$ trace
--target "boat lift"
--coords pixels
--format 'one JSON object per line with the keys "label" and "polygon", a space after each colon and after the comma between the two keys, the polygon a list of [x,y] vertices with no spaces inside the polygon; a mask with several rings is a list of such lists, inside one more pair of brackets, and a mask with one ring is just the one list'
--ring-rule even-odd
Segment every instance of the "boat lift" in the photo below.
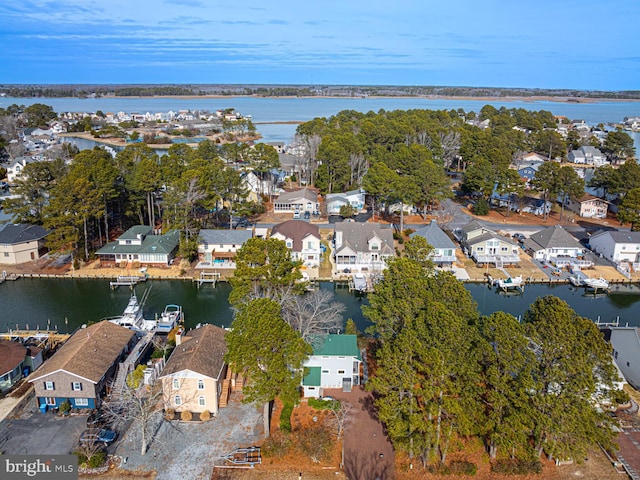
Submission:
{"label": "boat lift", "polygon": [[261,464],[261,448],[257,446],[252,446],[254,447],[240,448],[220,457],[230,464],[224,465],[216,465],[216,468],[254,468],[254,465]]}
{"label": "boat lift", "polygon": [[204,271],[200,273],[199,278],[194,278],[192,282],[197,282],[198,289],[204,284],[210,283],[214,288],[217,282],[220,278],[220,273],[216,272],[206,272]]}

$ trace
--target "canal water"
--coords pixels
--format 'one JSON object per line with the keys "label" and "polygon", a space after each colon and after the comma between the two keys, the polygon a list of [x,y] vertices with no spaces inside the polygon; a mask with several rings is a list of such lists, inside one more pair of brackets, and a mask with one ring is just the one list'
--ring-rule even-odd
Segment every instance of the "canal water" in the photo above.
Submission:
{"label": "canal water", "polygon": [[[8,281],[0,285],[0,331],[17,328],[38,328],[56,327],[63,332],[71,332],[84,323],[92,322],[122,313],[132,292],[126,287],[110,290],[108,279],[38,279],[22,278],[16,281]],[[583,289],[575,289],[567,285],[527,285],[523,295],[506,295],[488,287],[484,284],[465,284],[476,301],[481,314],[488,314],[501,310],[520,317],[537,297],[553,294],[566,301],[581,315],[596,321],[611,322],[619,318],[621,323],[640,327],[640,287],[615,284],[610,295],[602,296],[585,295]],[[155,280],[140,284],[136,288],[137,297],[141,298],[146,288],[150,290],[144,309],[145,318],[153,318],[161,313],[167,303],[181,304],[185,312],[185,323],[190,328],[199,323],[209,323],[225,326],[231,325],[233,313],[227,300],[230,289],[229,284],[220,282],[215,288],[209,285],[199,288],[190,281]],[[334,291],[337,300],[345,305],[344,319],[352,318],[362,331],[370,324],[362,315],[361,306],[367,303],[366,297],[352,294],[342,285],[325,282],[320,284],[320,288]]]}

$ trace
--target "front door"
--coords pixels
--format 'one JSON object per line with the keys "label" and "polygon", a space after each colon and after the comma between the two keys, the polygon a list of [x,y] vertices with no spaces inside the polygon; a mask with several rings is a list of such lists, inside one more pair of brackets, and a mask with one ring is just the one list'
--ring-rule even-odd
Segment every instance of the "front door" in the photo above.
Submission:
{"label": "front door", "polygon": [[345,392],[351,392],[352,390],[352,379],[350,378],[343,378],[342,384],[342,391]]}

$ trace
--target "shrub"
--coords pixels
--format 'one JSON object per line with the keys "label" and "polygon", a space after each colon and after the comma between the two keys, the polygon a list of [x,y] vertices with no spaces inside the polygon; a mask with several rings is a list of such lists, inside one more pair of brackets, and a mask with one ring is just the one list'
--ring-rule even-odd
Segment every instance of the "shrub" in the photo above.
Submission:
{"label": "shrub", "polygon": [[171,408],[169,408],[165,410],[164,414],[164,418],[167,420],[174,420],[175,418],[175,410]]}
{"label": "shrub", "polygon": [[415,230],[410,228],[408,228],[403,231],[404,235],[408,237],[409,236],[413,233],[415,232]]}
{"label": "shrub", "polygon": [[261,454],[265,457],[282,457],[286,455],[289,451],[291,447],[291,439],[289,436],[277,433],[268,438],[262,445],[261,448]]}
{"label": "shrub", "polygon": [[97,468],[101,466],[105,463],[106,459],[106,452],[102,450],[100,450],[93,455],[88,459],[87,464],[90,468]]}
{"label": "shrub", "polygon": [[308,403],[309,406],[317,410],[326,410],[324,409],[336,410],[340,405],[340,401],[336,400],[327,400],[323,399],[309,398]]}
{"label": "shrub", "polygon": [[210,411],[206,410],[200,413],[200,420],[203,421],[208,421],[211,417]]}
{"label": "shrub", "polygon": [[477,466],[471,462],[465,461],[452,461],[449,466],[449,472],[454,475],[475,475],[477,471]]}
{"label": "shrub", "polygon": [[71,405],[69,401],[67,400],[65,400],[60,404],[59,409],[60,413],[64,414],[68,414],[69,413],[71,409]]}
{"label": "shrub", "polygon": [[192,419],[192,414],[190,411],[186,410],[184,411],[182,411],[180,415],[182,421],[191,421]]}
{"label": "shrub", "polygon": [[493,463],[491,467],[492,472],[500,474],[513,475],[522,475],[531,473],[535,473],[537,474],[542,472],[542,463],[538,460],[530,460],[508,459],[501,459]]}
{"label": "shrub", "polygon": [[331,452],[334,443],[332,434],[323,424],[316,424],[299,431],[297,437],[297,447],[302,454],[310,457],[315,462],[325,462],[330,460]]}
{"label": "shrub", "polygon": [[284,404],[280,417],[280,430],[284,432],[291,432],[292,428],[291,423],[291,416],[293,409],[293,404],[286,403],[288,404]]}

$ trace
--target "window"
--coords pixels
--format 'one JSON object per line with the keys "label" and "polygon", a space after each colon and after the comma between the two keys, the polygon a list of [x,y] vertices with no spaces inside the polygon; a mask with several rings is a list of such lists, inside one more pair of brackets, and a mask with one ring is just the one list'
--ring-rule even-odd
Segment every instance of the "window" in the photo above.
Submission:
{"label": "window", "polygon": [[315,387],[311,386],[306,388],[310,391],[312,391],[316,389],[316,387]]}
{"label": "window", "polygon": [[477,252],[481,252],[485,249],[482,247],[477,247],[476,250]]}
{"label": "window", "polygon": [[80,391],[82,390],[82,386],[81,382],[72,382],[72,390],[75,391]]}
{"label": "window", "polygon": [[501,247],[501,251],[505,252],[508,251],[508,247]]}
{"label": "window", "polygon": [[379,245],[377,244],[372,244],[371,246],[371,250],[374,251],[380,250],[379,249]]}
{"label": "window", "polygon": [[202,407],[206,406],[205,396],[199,396],[198,398],[198,402],[199,406],[203,406]]}
{"label": "window", "polygon": [[286,243],[287,248],[292,248],[292,242],[288,240]]}
{"label": "window", "polygon": [[313,249],[313,243],[312,241],[308,241],[307,245],[307,249]]}
{"label": "window", "polygon": [[57,405],[56,404],[56,399],[52,397],[46,397],[45,399],[46,405],[53,406]]}
{"label": "window", "polygon": [[173,382],[173,389],[178,389],[180,388],[180,384],[179,379],[175,379],[174,377]]}
{"label": "window", "polygon": [[50,381],[46,381],[45,383],[44,381],[44,386],[45,390],[55,390],[55,386],[54,382]]}
{"label": "window", "polygon": [[88,407],[89,405],[88,399],[86,398],[75,398],[74,400],[75,406],[79,406]]}
{"label": "window", "polygon": [[175,395],[174,398],[174,403],[177,407],[178,406],[182,405],[181,395]]}
{"label": "window", "polygon": [[204,390],[205,386],[204,385],[204,380],[200,379],[199,379],[197,383],[197,386],[198,390]]}
{"label": "window", "polygon": [[345,374],[345,370],[339,370],[336,372],[340,375],[344,375]]}
{"label": "window", "polygon": [[4,256],[7,257],[9,257],[9,252],[4,252]]}
{"label": "window", "polygon": [[327,369],[323,369],[322,372],[322,374],[329,374],[329,370]]}

